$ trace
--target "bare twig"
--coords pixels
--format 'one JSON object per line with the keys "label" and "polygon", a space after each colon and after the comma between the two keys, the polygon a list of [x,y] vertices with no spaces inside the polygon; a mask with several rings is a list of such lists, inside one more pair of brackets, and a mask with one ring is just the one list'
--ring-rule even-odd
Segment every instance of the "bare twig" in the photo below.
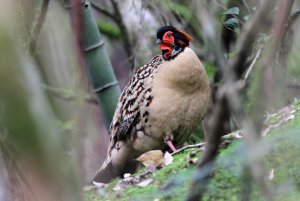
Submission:
{"label": "bare twig", "polygon": [[[179,149],[175,152],[174,152],[170,155],[175,155],[184,151],[187,149],[196,148],[201,148],[205,146],[207,144],[204,142],[199,143],[195,144],[187,145]],[[224,140],[240,139],[243,137],[240,135],[241,131],[234,131],[236,132],[232,133],[222,136],[221,139]]]}
{"label": "bare twig", "polygon": [[184,151],[184,150],[194,148],[199,148],[203,147],[206,143],[202,142],[202,143],[193,144],[191,145],[187,145],[179,149],[175,152],[174,151],[171,155],[173,156]]}
{"label": "bare twig", "polygon": [[91,6],[98,11],[104,15],[112,19],[112,20],[116,20],[115,19],[114,13],[113,15],[109,10],[108,12],[107,8],[104,8],[96,2],[95,1],[91,1]]}
{"label": "bare twig", "polygon": [[300,82],[291,75],[286,69],[286,68],[283,67],[278,61],[279,60],[275,60],[275,63],[278,65],[279,69],[280,69],[288,76],[291,81],[295,83],[295,86],[300,86]]}
{"label": "bare twig", "polygon": [[31,53],[34,54],[36,47],[37,41],[45,19],[49,3],[50,0],[43,0],[40,10],[37,16],[32,30],[30,36],[29,48]]}
{"label": "bare twig", "polygon": [[249,6],[246,1],[247,0],[243,0],[243,4],[244,4],[250,16],[252,14],[251,11],[250,7]]}
{"label": "bare twig", "polygon": [[263,49],[259,49],[256,54],[250,65],[247,70],[244,77],[244,80],[247,84],[247,81],[249,77],[249,76],[252,71],[254,67],[257,63],[258,60],[261,54],[262,50]]}
{"label": "bare twig", "polygon": [[270,3],[267,3],[263,2],[259,10],[254,17],[254,19],[249,23],[251,24],[246,24],[244,32],[239,43],[236,44],[240,45],[238,47],[238,53],[231,63],[232,69],[235,74],[236,77],[238,77],[247,69],[243,68],[245,67],[246,59],[250,54],[252,50],[252,48],[251,48],[260,32],[257,30],[267,30],[267,26],[263,26],[270,24],[270,19],[269,14],[272,9],[273,3],[268,1]]}

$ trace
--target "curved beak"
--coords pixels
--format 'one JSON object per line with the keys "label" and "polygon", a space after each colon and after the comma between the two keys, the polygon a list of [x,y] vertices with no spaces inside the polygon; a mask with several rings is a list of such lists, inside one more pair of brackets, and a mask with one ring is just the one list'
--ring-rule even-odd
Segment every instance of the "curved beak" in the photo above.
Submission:
{"label": "curved beak", "polygon": [[156,44],[161,44],[162,42],[162,40],[161,39],[157,39],[156,42]]}

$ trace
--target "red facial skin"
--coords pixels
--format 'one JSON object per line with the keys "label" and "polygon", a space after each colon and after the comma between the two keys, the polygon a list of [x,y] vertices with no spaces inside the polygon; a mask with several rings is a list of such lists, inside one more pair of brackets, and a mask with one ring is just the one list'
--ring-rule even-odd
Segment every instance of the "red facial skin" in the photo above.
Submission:
{"label": "red facial skin", "polygon": [[[163,52],[163,57],[168,60],[173,50],[173,46],[175,45],[175,40],[172,31],[168,31],[163,35],[162,40],[160,43],[160,47]],[[193,38],[188,34],[181,30],[177,29],[177,31],[184,35],[188,41],[192,41]],[[182,40],[180,40],[177,42],[186,47],[188,47],[187,43],[186,45]]]}
{"label": "red facial skin", "polygon": [[164,34],[161,42],[160,45],[161,50],[167,50],[167,52],[163,55],[166,60],[170,55],[172,51],[172,49],[171,45],[176,43],[174,41],[173,32],[171,31],[169,31]]}

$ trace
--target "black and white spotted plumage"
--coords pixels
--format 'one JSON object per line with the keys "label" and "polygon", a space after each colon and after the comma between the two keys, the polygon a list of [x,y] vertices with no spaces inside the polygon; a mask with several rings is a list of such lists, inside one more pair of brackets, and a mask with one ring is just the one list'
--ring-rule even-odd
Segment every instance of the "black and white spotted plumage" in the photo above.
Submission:
{"label": "black and white spotted plumage", "polygon": [[150,94],[151,90],[151,83],[154,75],[158,67],[162,61],[161,55],[156,55],[158,56],[153,57],[150,62],[139,68],[135,74],[128,83],[124,89],[119,99],[113,119],[110,128],[110,144],[108,154],[110,154],[112,148],[114,148],[119,140],[125,139],[128,134],[130,128],[138,124],[142,117],[146,118],[144,117],[148,114],[141,113],[140,107],[144,105],[149,106],[152,99]]}
{"label": "black and white spotted plumage", "polygon": [[[98,176],[102,178],[101,174],[112,174],[112,177],[116,176],[120,176],[118,170],[117,173],[113,172],[107,172],[110,171],[114,168],[113,161],[114,154],[119,151],[120,147],[124,146],[126,139],[130,139],[132,142],[137,137],[136,132],[144,131],[140,121],[145,121],[149,113],[145,110],[140,108],[145,106],[148,107],[151,102],[153,97],[151,95],[152,80],[156,72],[158,67],[161,63],[163,59],[161,55],[157,55],[151,59],[148,63],[138,69],[134,75],[124,88],[121,94],[118,102],[116,108],[110,128],[110,143],[109,145],[106,159],[103,163],[94,180],[98,180]],[[107,179],[101,180],[105,181],[109,181],[110,177]],[[130,132],[133,128],[135,132]]]}
{"label": "black and white spotted plumage", "polygon": [[188,42],[192,40],[189,35],[177,29],[167,26],[158,30],[157,38],[161,41],[160,47],[163,53],[152,58],[150,62],[138,69],[121,93],[110,128],[110,142],[106,158],[93,180],[100,182],[108,182],[112,179],[127,172],[133,173],[136,168],[136,162],[134,159],[143,153],[155,149],[167,150],[166,142],[172,141],[174,144],[173,148],[182,146],[185,141],[195,127],[201,120],[206,110],[210,94],[209,82],[203,66],[194,51],[190,48]]}

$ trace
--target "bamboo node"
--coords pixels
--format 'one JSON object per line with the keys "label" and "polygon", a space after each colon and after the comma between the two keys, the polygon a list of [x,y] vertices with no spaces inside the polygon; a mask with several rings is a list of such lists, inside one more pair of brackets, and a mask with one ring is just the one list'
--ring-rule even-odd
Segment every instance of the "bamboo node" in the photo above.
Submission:
{"label": "bamboo node", "polygon": [[111,87],[119,84],[118,81],[115,81],[108,83],[100,87],[93,90],[94,93],[97,93],[105,90]]}
{"label": "bamboo node", "polygon": [[84,52],[88,52],[95,49],[104,45],[104,41],[102,40],[97,43],[89,46],[85,48],[84,47]]}

